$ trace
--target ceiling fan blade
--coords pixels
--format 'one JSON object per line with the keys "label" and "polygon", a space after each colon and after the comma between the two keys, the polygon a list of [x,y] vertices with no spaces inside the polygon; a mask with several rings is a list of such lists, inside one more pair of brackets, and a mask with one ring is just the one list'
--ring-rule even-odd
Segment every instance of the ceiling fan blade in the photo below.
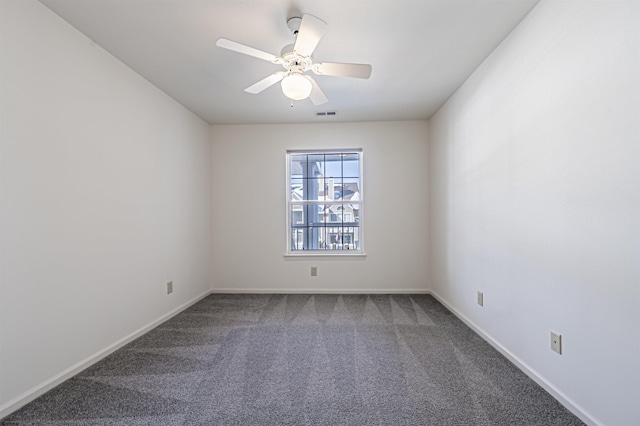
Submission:
{"label": "ceiling fan blade", "polygon": [[311,81],[312,85],[312,90],[309,97],[313,104],[316,105],[320,105],[325,103],[329,101],[328,100],[324,93],[313,79],[309,77],[306,77]]}
{"label": "ceiling fan blade", "polygon": [[251,56],[271,62],[276,62],[279,58],[276,56],[260,50],[226,39],[221,38],[216,41],[216,45],[223,48],[233,51]]}
{"label": "ceiling fan blade", "polygon": [[294,48],[294,51],[300,55],[307,57],[311,55],[324,33],[327,27],[327,23],[312,15],[304,14],[300,26],[297,36]]}
{"label": "ceiling fan blade", "polygon": [[282,80],[286,74],[285,72],[277,72],[263,79],[249,87],[244,90],[249,93],[255,94],[259,93],[264,90]]}
{"label": "ceiling fan blade", "polygon": [[372,69],[371,65],[367,64],[336,63],[316,63],[312,68],[315,73],[320,75],[324,75],[348,77],[367,79],[370,77]]}

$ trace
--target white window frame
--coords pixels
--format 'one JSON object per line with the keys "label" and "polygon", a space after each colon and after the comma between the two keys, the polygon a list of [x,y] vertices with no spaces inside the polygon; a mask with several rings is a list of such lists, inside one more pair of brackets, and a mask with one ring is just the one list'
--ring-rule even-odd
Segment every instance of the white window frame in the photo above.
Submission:
{"label": "white window frame", "polygon": [[[298,258],[321,257],[365,257],[364,244],[364,196],[363,183],[364,179],[363,170],[364,156],[362,148],[338,148],[336,149],[298,150],[287,150],[285,158],[286,166],[286,177],[285,194],[286,206],[285,257]],[[359,200],[355,201],[345,202],[347,204],[358,204],[360,209],[359,213],[358,228],[359,249],[342,249],[292,250],[291,246],[292,236],[291,217],[292,205],[299,204],[332,204],[341,203],[344,201],[333,200],[333,202],[328,200],[322,201],[292,201],[290,196],[291,192],[291,156],[303,154],[339,154],[346,153],[352,154],[356,152],[359,156]]]}

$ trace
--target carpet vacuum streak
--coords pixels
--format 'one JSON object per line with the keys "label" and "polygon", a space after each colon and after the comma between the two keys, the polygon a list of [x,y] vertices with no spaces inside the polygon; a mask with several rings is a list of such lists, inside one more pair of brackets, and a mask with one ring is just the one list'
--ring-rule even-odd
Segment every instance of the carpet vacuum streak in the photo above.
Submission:
{"label": "carpet vacuum streak", "polygon": [[583,423],[429,295],[212,294],[194,305],[2,420],[1,425],[379,425],[541,425],[579,425]]}

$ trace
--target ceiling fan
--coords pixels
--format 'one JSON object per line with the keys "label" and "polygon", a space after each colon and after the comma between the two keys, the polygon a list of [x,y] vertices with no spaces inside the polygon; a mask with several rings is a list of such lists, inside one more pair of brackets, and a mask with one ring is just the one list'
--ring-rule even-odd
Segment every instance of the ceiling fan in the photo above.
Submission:
{"label": "ceiling fan", "polygon": [[278,64],[283,66],[286,71],[279,71],[246,88],[245,92],[257,94],[280,81],[283,93],[291,100],[301,100],[309,98],[315,106],[326,103],[328,99],[312,77],[306,74],[309,70],[318,75],[323,75],[369,79],[372,69],[371,65],[365,64],[314,62],[311,56],[315,48],[326,30],[327,23],[313,15],[305,14],[301,18],[297,17],[290,18],[286,23],[296,37],[295,44],[284,46],[280,57],[233,41],[222,38],[217,40],[216,45],[223,48]]}

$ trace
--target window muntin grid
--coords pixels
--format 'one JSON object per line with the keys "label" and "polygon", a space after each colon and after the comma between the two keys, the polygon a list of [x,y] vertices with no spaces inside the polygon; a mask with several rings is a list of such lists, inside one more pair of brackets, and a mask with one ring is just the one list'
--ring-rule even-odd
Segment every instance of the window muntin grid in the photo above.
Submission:
{"label": "window muntin grid", "polygon": [[287,208],[288,212],[287,229],[287,252],[292,253],[301,253],[326,254],[350,251],[350,253],[362,252],[362,231],[361,227],[362,207],[362,150],[345,150],[343,151],[311,151],[287,153]]}

